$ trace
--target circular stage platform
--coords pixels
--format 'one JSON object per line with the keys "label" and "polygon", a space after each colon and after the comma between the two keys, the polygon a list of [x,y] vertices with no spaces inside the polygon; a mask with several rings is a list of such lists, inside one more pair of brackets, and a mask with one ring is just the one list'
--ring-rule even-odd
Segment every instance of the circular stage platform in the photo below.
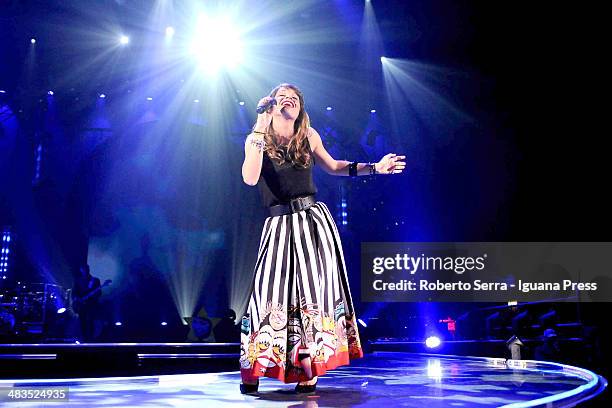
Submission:
{"label": "circular stage platform", "polygon": [[[534,406],[561,407],[572,406],[592,398],[599,399],[607,384],[605,379],[587,370],[560,364],[532,361],[391,352],[376,352],[354,362],[349,366],[341,367],[320,378],[316,393],[311,395],[298,395],[293,393],[294,384],[283,384],[276,380],[262,378],[258,395],[246,396],[240,394],[238,388],[240,377],[238,372],[128,377],[54,379],[0,380],[2,406],[55,406],[94,407],[98,406],[127,407],[216,407],[231,406],[254,407],[286,407],[290,406],[321,407],[393,407],[397,406],[426,408],[449,407],[530,407]],[[30,402],[10,402],[7,392],[11,389],[58,387],[67,388],[69,401],[45,403],[41,400]]]}

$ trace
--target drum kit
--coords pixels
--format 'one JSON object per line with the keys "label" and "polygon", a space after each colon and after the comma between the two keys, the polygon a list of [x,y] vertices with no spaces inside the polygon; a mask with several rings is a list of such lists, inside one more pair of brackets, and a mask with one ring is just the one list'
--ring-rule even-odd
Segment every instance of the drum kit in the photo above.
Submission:
{"label": "drum kit", "polygon": [[65,290],[62,286],[48,283],[35,283],[17,282],[11,285],[3,285],[0,289],[0,336],[9,338],[22,336],[43,335],[49,323],[56,320],[56,316],[65,312],[69,306],[70,290]]}

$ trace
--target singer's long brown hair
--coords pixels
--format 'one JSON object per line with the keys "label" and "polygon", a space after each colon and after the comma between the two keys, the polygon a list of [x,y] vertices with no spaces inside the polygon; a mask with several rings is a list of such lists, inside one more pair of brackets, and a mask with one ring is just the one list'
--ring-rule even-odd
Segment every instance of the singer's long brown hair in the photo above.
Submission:
{"label": "singer's long brown hair", "polygon": [[[304,168],[309,166],[312,160],[309,150],[309,145],[308,136],[310,124],[309,116],[305,110],[304,98],[302,93],[296,85],[286,83],[282,83],[276,87],[271,91],[269,96],[274,98],[281,88],[291,89],[297,94],[300,104],[300,110],[294,124],[294,135],[290,140],[287,147],[287,154],[289,159],[295,166]],[[280,165],[285,162],[284,152],[281,146],[277,142],[275,136],[273,127],[271,122],[264,137],[266,146],[265,149],[269,156]]]}

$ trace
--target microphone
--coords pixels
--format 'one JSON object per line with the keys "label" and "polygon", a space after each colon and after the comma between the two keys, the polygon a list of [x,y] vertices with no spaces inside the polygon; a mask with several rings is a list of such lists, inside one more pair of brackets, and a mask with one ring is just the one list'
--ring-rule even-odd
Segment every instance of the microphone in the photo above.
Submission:
{"label": "microphone", "polygon": [[256,111],[259,115],[260,114],[266,111],[271,107],[277,104],[277,102],[275,98],[272,98],[272,99],[263,105],[257,107]]}

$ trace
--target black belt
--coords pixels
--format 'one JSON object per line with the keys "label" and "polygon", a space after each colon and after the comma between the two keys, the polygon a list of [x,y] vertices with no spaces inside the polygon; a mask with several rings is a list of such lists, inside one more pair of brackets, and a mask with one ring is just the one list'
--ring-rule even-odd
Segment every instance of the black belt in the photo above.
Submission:
{"label": "black belt", "polygon": [[306,209],[310,207],[316,203],[314,195],[308,196],[295,198],[290,200],[288,204],[282,204],[276,205],[269,207],[269,209],[271,216],[275,216],[289,214],[301,211]]}

